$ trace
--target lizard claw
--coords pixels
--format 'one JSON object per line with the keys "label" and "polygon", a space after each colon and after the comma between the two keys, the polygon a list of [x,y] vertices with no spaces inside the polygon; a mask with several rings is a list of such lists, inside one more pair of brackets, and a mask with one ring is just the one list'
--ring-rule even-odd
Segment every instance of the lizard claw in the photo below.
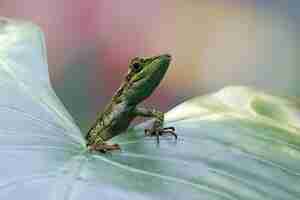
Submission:
{"label": "lizard claw", "polygon": [[118,145],[120,144],[112,144],[102,143],[104,144],[99,144],[91,145],[87,148],[91,151],[98,151],[102,153],[105,153],[116,150],[121,150],[120,146]]}
{"label": "lizard claw", "polygon": [[173,127],[166,127],[164,128],[157,128],[147,129],[143,130],[145,131],[145,136],[147,137],[151,137],[156,136],[157,140],[157,143],[159,143],[159,137],[164,135],[169,134],[173,135],[177,141],[178,136],[175,132],[175,128]]}

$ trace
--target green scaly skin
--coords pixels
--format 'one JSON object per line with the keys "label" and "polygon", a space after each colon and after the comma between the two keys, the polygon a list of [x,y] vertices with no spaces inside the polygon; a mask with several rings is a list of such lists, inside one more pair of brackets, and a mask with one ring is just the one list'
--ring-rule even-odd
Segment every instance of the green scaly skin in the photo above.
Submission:
{"label": "green scaly skin", "polygon": [[142,117],[151,117],[155,118],[152,128],[145,130],[145,136],[156,136],[159,143],[159,136],[168,133],[174,135],[177,140],[174,127],[163,128],[164,117],[164,113],[154,110],[138,107],[138,104],[151,95],[163,78],[169,66],[171,59],[171,55],[161,55],[148,58],[136,58],[132,59],[129,65],[129,70],[125,78],[125,80],[112,98],[111,102],[108,104],[103,112],[99,114],[95,122],[88,132],[86,136],[87,145],[89,149],[99,151],[104,153],[110,151],[120,149],[119,144],[107,144],[106,141],[118,135],[126,130],[134,118],[139,116]]}

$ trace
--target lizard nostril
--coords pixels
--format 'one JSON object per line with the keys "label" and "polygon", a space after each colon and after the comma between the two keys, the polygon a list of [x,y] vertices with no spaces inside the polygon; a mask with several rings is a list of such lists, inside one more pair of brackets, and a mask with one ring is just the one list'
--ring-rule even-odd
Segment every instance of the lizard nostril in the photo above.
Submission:
{"label": "lizard nostril", "polygon": [[168,58],[166,59],[171,59],[171,55],[169,54],[165,54],[161,56]]}

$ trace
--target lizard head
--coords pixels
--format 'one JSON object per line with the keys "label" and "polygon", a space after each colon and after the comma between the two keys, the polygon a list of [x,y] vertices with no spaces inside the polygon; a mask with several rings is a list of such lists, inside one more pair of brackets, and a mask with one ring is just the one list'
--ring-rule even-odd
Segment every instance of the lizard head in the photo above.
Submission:
{"label": "lizard head", "polygon": [[127,89],[124,95],[127,101],[132,104],[137,104],[142,101],[146,98],[151,95],[154,90],[159,84],[163,78],[169,66],[171,60],[171,56],[167,54],[146,58],[141,58],[137,57],[131,60],[129,66],[129,70],[126,78],[128,85]]}

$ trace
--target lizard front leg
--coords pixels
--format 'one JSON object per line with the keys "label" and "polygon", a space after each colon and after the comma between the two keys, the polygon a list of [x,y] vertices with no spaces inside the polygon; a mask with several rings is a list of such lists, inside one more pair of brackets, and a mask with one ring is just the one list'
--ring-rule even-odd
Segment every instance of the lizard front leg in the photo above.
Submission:
{"label": "lizard front leg", "polygon": [[156,110],[152,110],[144,108],[136,108],[135,111],[135,115],[137,116],[146,117],[150,117],[155,118],[155,120],[152,127],[149,129],[145,129],[145,135],[148,136],[153,137],[151,136],[156,136],[157,140],[157,143],[159,143],[159,137],[166,134],[170,134],[173,135],[176,140],[178,136],[177,135],[175,132],[175,128],[173,127],[163,127],[164,119],[164,113]]}

